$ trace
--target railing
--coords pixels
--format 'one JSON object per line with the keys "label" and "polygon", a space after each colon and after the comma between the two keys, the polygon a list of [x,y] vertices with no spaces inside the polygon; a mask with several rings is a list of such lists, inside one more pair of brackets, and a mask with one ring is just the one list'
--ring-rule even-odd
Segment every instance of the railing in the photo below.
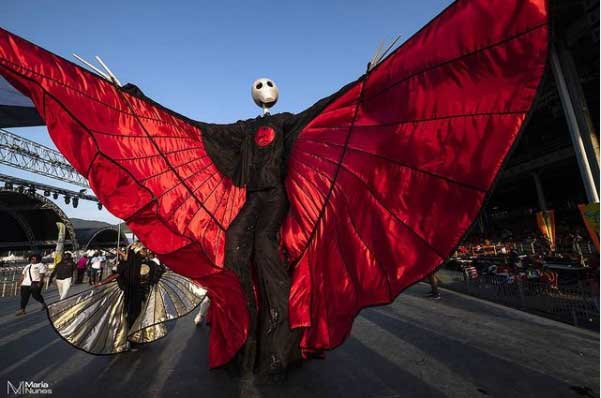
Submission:
{"label": "railing", "polygon": [[[25,267],[24,262],[17,262],[13,265],[0,267],[0,298],[5,297],[12,297],[18,295],[20,291],[20,287],[18,285],[22,272]],[[99,276],[99,278],[105,278],[111,275],[111,265],[107,264],[102,268],[102,272]],[[86,270],[81,283],[89,283],[90,277],[88,270]],[[44,289],[49,290],[48,278],[45,279]],[[76,271],[73,276],[73,283],[76,283],[77,273]]]}
{"label": "railing", "polygon": [[438,274],[442,286],[484,299],[537,314],[542,316],[578,326],[598,330],[599,326],[599,287],[592,281],[580,281],[575,285],[564,287],[554,287],[550,284],[542,282],[525,280],[510,276],[490,275],[480,275],[473,279],[468,272],[453,271],[442,269]]}
{"label": "railing", "polygon": [[24,266],[9,266],[0,268],[0,297],[9,297],[17,295],[19,290],[18,286],[18,282],[22,273]]}
{"label": "railing", "polygon": [[[528,254],[535,254],[537,249],[536,246],[536,242],[531,240],[524,240],[517,242],[505,242],[498,244],[484,245],[480,245],[481,252],[476,252],[476,245],[470,245],[469,250],[472,255],[499,255],[503,254],[502,249],[505,247],[507,254],[509,251],[508,247],[514,247],[519,253]],[[581,254],[576,251],[571,243],[566,244],[562,242],[558,242],[556,246],[556,251],[565,254]],[[580,250],[583,255],[591,255],[596,253],[594,246],[587,239],[579,243]]]}

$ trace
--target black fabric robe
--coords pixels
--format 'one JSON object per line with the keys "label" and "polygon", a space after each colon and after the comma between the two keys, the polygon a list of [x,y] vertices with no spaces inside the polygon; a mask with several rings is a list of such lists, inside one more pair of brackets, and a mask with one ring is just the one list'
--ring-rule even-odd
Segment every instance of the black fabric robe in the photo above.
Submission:
{"label": "black fabric robe", "polygon": [[[277,381],[285,375],[285,368],[302,358],[299,346],[300,332],[289,329],[288,314],[288,302],[290,287],[290,277],[287,264],[279,250],[279,230],[288,210],[288,202],[284,185],[287,160],[294,142],[301,129],[331,101],[347,89],[350,84],[331,96],[321,100],[305,111],[296,115],[289,113],[269,114],[231,124],[213,124],[189,120],[201,130],[205,149],[221,173],[230,178],[236,186],[246,187],[247,195],[245,204],[230,225],[226,233],[225,267],[231,270],[238,276],[246,296],[250,320],[247,340],[230,366],[243,374],[256,373],[261,377]],[[137,86],[129,84],[123,87],[126,91],[171,112],[144,95]]]}

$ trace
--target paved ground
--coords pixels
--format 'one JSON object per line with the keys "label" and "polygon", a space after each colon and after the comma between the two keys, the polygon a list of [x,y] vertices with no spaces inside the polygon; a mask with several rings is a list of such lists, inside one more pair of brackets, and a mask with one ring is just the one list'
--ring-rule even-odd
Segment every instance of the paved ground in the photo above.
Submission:
{"label": "paved ground", "polygon": [[[599,396],[599,334],[587,331],[454,293],[445,291],[441,301],[431,301],[422,296],[429,290],[425,285],[416,285],[403,294],[392,305],[364,310],[355,322],[352,335],[342,347],[328,354],[327,359],[311,361],[291,373],[287,384],[280,386],[254,386],[229,377],[224,371],[207,369],[207,328],[194,328],[191,316],[179,320],[168,337],[137,352],[113,356],[91,356],[72,348],[56,336],[37,303],[30,305],[28,315],[15,318],[16,298],[0,298],[0,394],[6,394],[7,380],[15,384],[22,380],[48,383],[55,397],[115,398],[126,397],[338,397],[558,397]],[[56,299],[56,290],[47,293],[48,302]]]}

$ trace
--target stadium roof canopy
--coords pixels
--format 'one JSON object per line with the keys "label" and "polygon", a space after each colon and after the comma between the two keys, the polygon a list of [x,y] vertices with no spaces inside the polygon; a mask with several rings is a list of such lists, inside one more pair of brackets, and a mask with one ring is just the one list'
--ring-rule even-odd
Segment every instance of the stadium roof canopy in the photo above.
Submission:
{"label": "stadium roof canopy", "polygon": [[128,244],[128,240],[122,230],[121,236],[118,240],[119,233],[117,227],[109,226],[108,227],[76,228],[76,232],[79,246],[80,249],[87,250],[99,249],[116,248],[119,239],[119,245],[123,247]]}
{"label": "stadium roof canopy", "polygon": [[2,188],[0,192],[0,231],[0,251],[43,249],[55,248],[58,237],[58,231],[57,222],[65,223],[66,228],[65,247],[78,248],[75,231],[71,222],[64,212],[48,198],[28,190],[18,191]]}

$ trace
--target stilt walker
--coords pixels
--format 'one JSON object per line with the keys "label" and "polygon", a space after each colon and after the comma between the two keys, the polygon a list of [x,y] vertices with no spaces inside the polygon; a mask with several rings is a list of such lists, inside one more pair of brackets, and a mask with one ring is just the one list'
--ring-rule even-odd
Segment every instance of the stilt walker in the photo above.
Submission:
{"label": "stilt walker", "polygon": [[[270,114],[280,92],[272,79],[260,78],[252,84],[252,98],[263,111],[258,117],[230,124],[212,124],[188,119],[147,98],[134,84],[122,86],[110,70],[87,71],[10,33],[0,30],[0,74],[34,102],[58,149],[83,174],[104,206],[124,221],[145,245],[173,270],[205,287],[211,300],[209,362],[212,367],[235,363],[243,371],[281,380],[288,365],[304,354],[336,348],[348,337],[355,317],[363,307],[391,303],[404,289],[434,271],[452,253],[477,216],[531,109],[547,61],[548,19],[545,0],[458,0],[385,58],[377,54],[364,75],[299,114]],[[276,54],[260,54],[267,70]]]}

